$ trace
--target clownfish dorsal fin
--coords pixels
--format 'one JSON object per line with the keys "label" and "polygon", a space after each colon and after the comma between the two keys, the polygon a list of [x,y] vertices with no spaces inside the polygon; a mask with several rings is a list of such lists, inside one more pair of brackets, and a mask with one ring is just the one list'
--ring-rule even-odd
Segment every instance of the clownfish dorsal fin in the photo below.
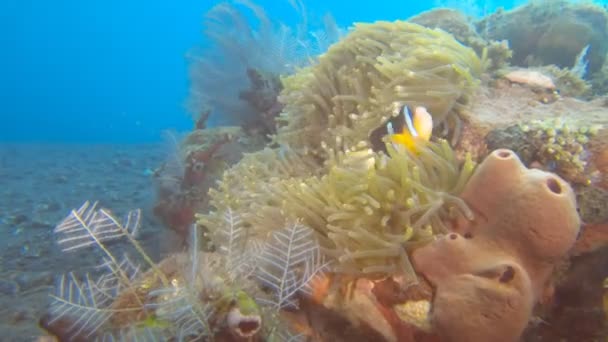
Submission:
{"label": "clownfish dorsal fin", "polygon": [[432,134],[433,126],[433,120],[431,115],[425,107],[418,106],[420,107],[416,107],[412,119],[413,125],[417,132],[418,136],[424,140],[429,141]]}

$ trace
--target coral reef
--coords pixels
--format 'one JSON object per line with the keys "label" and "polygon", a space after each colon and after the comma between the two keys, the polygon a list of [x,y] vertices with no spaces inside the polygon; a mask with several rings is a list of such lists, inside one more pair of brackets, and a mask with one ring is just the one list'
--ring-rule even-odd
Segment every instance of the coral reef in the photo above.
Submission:
{"label": "coral reef", "polygon": [[242,91],[239,95],[240,99],[244,100],[260,114],[256,117],[246,118],[244,123],[242,124],[248,132],[266,135],[276,133],[275,119],[282,110],[283,106],[278,101],[278,95],[282,89],[282,85],[278,76],[273,74],[264,74],[263,72],[252,69],[248,69],[247,74],[251,84],[250,89]]}
{"label": "coral reef", "polygon": [[581,218],[586,224],[599,224],[608,222],[608,191],[597,187],[581,187],[577,192],[577,201]]}
{"label": "coral reef", "polygon": [[494,86],[497,88],[515,84],[530,89],[535,95],[538,102],[545,104],[555,102],[559,97],[559,91],[558,91],[552,77],[548,76],[545,70],[535,69],[509,68],[498,71],[497,74],[500,78],[494,81]]}
{"label": "coral reef", "polygon": [[604,61],[601,69],[593,74],[590,80],[592,87],[593,93],[600,96],[604,95],[608,93],[608,61]]}
{"label": "coral reef", "polygon": [[302,149],[306,152],[323,156],[325,145],[336,151],[353,147],[362,141],[366,141],[370,132],[378,127],[406,103],[412,106],[424,106],[432,115],[436,125],[455,126],[457,119],[456,111],[469,101],[484,65],[474,51],[461,45],[450,35],[440,30],[432,30],[419,25],[402,21],[368,24],[357,24],[349,34],[320,57],[318,64],[301,70],[294,75],[283,79],[284,88],[279,100],[285,104],[284,111],[278,119],[280,125],[274,141]]}
{"label": "coral reef", "polygon": [[[512,151],[498,150],[490,154],[473,175],[460,196],[474,212],[476,219],[457,221],[452,227],[453,232],[413,252],[414,267],[435,287],[431,317],[432,326],[444,341],[486,341],[493,340],[514,341],[518,339],[530,319],[533,307],[551,287],[550,278],[555,267],[565,256],[576,240],[580,224],[573,191],[568,184],[557,176],[542,171],[526,168]],[[466,320],[458,319],[464,315]]]}
{"label": "coral reef", "polygon": [[210,188],[226,169],[238,161],[244,153],[254,151],[263,147],[266,139],[259,135],[248,135],[240,127],[219,127],[213,128],[196,129],[183,138],[180,143],[174,135],[169,136],[174,145],[170,158],[153,173],[157,189],[157,198],[153,213],[167,226],[183,238],[187,238],[189,226],[194,222],[194,212],[207,211],[208,201],[207,193]]}
{"label": "coral reef", "polygon": [[556,101],[560,96],[583,98],[588,98],[591,94],[591,85],[584,80],[570,69],[564,68],[560,68],[554,65],[550,65],[541,67],[521,69],[523,68],[509,68],[501,70],[498,74],[513,83],[516,83],[531,88],[535,93],[539,95],[539,101],[545,103]]}
{"label": "coral reef", "polygon": [[552,79],[537,71],[532,70],[528,69],[515,69],[507,72],[503,77],[511,82],[525,85],[530,87],[534,89],[554,90],[556,87]]}
{"label": "coral reef", "polygon": [[605,125],[600,127],[602,127],[595,138],[590,141],[589,151],[592,156],[590,159],[594,169],[592,173],[592,181],[595,185],[604,189],[604,190],[608,190],[608,130]]}
{"label": "coral reef", "polygon": [[[247,220],[247,212],[255,206],[264,204],[265,198],[259,196],[268,192],[269,187],[273,186],[280,179],[303,179],[320,174],[322,169],[317,160],[308,156],[303,156],[287,147],[274,149],[268,148],[252,153],[245,154],[240,162],[224,172],[216,187],[209,190],[209,200],[211,208],[216,212],[223,212],[229,209],[236,212],[245,213],[243,219]],[[205,220],[204,226],[215,227],[222,222],[222,215],[210,215]],[[272,227],[279,227],[282,222],[275,222]],[[252,210],[250,214],[256,212]]]}
{"label": "coral reef", "polygon": [[591,127],[581,126],[558,119],[524,122],[502,129],[497,129],[489,133],[486,138],[489,149],[507,148],[515,151],[525,164],[529,166],[536,164],[558,174],[569,182],[586,185],[590,183],[590,173],[587,167],[587,146],[591,138],[598,133],[598,127]]}
{"label": "coral reef", "polygon": [[[231,341],[340,340],[381,341],[496,341],[538,340],[541,335],[560,339],[569,333],[532,325],[535,314],[565,325],[565,318],[593,307],[599,292],[576,303],[567,296],[583,296],[576,290],[576,277],[586,277],[588,289],[595,289],[603,273],[589,277],[586,262],[605,267],[608,238],[608,135],[605,99],[594,99],[580,69],[586,66],[595,78],[608,50],[605,13],[592,5],[535,2],[510,12],[499,11],[474,25],[458,11],[437,9],[403,21],[356,24],[349,34],[316,58],[340,33],[330,19],[325,22],[326,34],[309,34],[303,3],[290,0],[304,21],[297,30],[273,24],[261,8],[248,1],[215,6],[207,15],[207,35],[213,45],[193,65],[192,110],[199,114],[193,132],[174,142],[175,152],[155,174],[159,199],[154,212],[183,238],[184,248],[155,263],[135,238],[142,218],[139,210],[129,212],[124,220],[88,202],[72,213],[54,229],[65,252],[94,249],[103,256],[102,269],[86,276],[71,272],[62,278],[50,309],[41,322],[45,329],[64,340],[135,340],[139,339]],[[403,108],[425,107],[432,118],[423,134],[415,117],[403,115]],[[591,337],[602,329],[596,312],[590,329],[576,329]],[[258,23],[251,26],[239,6],[244,6]],[[511,53],[510,44],[517,69],[506,67]],[[400,119],[407,130],[393,130]]]}
{"label": "coral reef", "polygon": [[437,8],[421,13],[407,20],[409,21],[429,28],[439,28],[453,35],[455,39],[464,44],[470,46],[469,40],[477,38],[478,35],[474,26],[465,15],[465,14],[457,10],[448,8]]}
{"label": "coral reef", "polygon": [[554,65],[542,66],[540,70],[546,71],[555,81],[556,88],[558,89],[560,95],[565,96],[581,98],[588,98],[591,94],[591,85],[581,78],[581,75],[577,74],[568,68],[560,68]]}
{"label": "coral reef", "polygon": [[603,248],[594,253],[573,257],[570,262],[570,267],[563,275],[556,287],[554,297],[551,303],[545,305],[543,319],[545,323],[541,323],[533,329],[528,329],[522,339],[529,342],[538,342],[555,340],[559,339],[569,341],[603,341],[608,334],[608,326],[606,322],[605,310],[602,306],[605,293],[603,283],[608,273],[608,248]]}
{"label": "coral reef", "polygon": [[[602,278],[608,276],[603,265],[605,258],[596,259],[608,245],[608,231],[604,214],[608,207],[602,199],[607,186],[606,149],[607,134],[606,129],[607,120],[605,99],[601,98],[589,98],[587,91],[582,94],[559,89],[568,89],[568,81],[565,87],[559,84],[560,77],[548,70],[555,67],[533,68],[551,76],[559,92],[553,95],[547,91],[540,91],[526,84],[514,83],[497,80],[475,95],[469,107],[460,112],[463,122],[462,136],[456,148],[458,153],[470,152],[478,158],[484,156],[487,150],[502,148],[514,149],[526,166],[555,171],[572,183],[577,199],[577,206],[584,224],[578,241],[572,251],[571,270],[564,266],[557,277],[556,290],[543,305],[535,310],[537,324],[530,323],[524,341],[537,341],[552,340],[556,338],[575,339],[579,336],[574,331],[580,332],[580,336],[603,336],[602,313],[598,311],[597,304],[589,301],[602,291],[600,282],[593,282],[599,272]],[[555,160],[556,155],[546,154],[542,161],[538,161],[538,147],[545,146],[549,142],[562,142],[561,150],[568,146]],[[588,297],[564,282],[576,284],[576,278],[588,285]],[[575,298],[586,298],[580,303],[574,303],[568,296],[576,292]],[[560,329],[565,322],[577,325],[571,329]],[[559,290],[566,285],[569,289]],[[582,99],[572,98],[579,95]]]}
{"label": "coral reef", "polygon": [[409,21],[429,28],[439,28],[453,35],[455,39],[465,45],[474,49],[479,56],[484,58],[484,63],[486,63],[486,69],[491,72],[498,70],[506,66],[512,55],[511,51],[506,40],[500,41],[489,41],[483,38],[476,30],[476,28],[472,21],[461,12],[457,10],[449,8],[437,8],[417,15],[407,20]]}
{"label": "coral reef", "polygon": [[585,47],[590,46],[586,58],[588,65],[588,74],[594,74],[602,67],[608,50],[608,14],[601,6],[589,3],[573,3],[563,0],[558,1],[544,1],[532,2],[511,11],[504,11],[500,10],[484,18],[477,23],[477,30],[482,33],[486,39],[501,40],[508,40],[513,53],[512,63],[519,66],[536,66],[553,64],[562,68],[573,68],[579,55]]}
{"label": "coral reef", "polygon": [[[540,121],[550,125],[557,123],[556,127],[563,125],[574,127],[567,132],[574,140],[579,133],[574,131],[582,127],[598,129],[597,134],[586,134],[589,143],[581,144],[585,149],[580,152],[580,159],[586,162],[586,177],[595,185],[608,184],[605,180],[607,167],[602,158],[602,152],[606,150],[607,122],[605,101],[601,98],[586,101],[542,90],[538,90],[525,84],[521,84],[499,79],[491,83],[475,94],[469,106],[460,111],[462,122],[462,131],[460,140],[455,146],[458,155],[471,152],[474,159],[484,157],[489,149],[487,136],[493,131],[498,132],[491,137],[494,141],[490,148],[507,148],[520,151],[523,144],[518,139],[524,138],[523,132],[518,132],[520,124]],[[550,170],[555,168],[554,163],[540,166]],[[520,157],[527,163],[532,161],[526,159],[530,156],[525,154]],[[581,143],[573,141],[576,146]],[[510,134],[506,131],[510,127]]]}

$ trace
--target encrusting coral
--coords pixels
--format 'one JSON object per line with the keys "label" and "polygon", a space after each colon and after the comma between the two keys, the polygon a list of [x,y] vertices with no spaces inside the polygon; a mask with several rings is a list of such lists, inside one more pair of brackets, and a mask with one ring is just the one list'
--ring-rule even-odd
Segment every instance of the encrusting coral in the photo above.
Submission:
{"label": "encrusting coral", "polygon": [[371,131],[380,126],[406,103],[413,107],[420,106],[426,107],[433,117],[435,125],[445,125],[456,130],[458,122],[456,110],[467,102],[473,91],[483,70],[483,63],[473,50],[460,44],[449,34],[441,30],[435,30],[404,21],[370,23],[357,25],[344,39],[332,46],[325,54],[320,56],[318,64],[299,70],[296,74],[282,79],[284,87],[279,100],[286,105],[278,120],[279,128],[274,140],[325,158],[322,143],[336,151],[353,147],[362,141],[366,141]]}
{"label": "encrusting coral", "polygon": [[575,184],[586,185],[590,183],[590,171],[588,167],[588,144],[593,137],[598,134],[599,127],[594,125],[588,126],[581,123],[570,122],[560,119],[549,119],[545,120],[533,120],[490,132],[486,138],[489,149],[506,148],[514,150],[527,166],[538,164],[545,169],[556,173],[568,181]]}
{"label": "encrusting coral", "polygon": [[556,175],[535,169],[527,169],[512,151],[506,150],[496,150],[479,166],[460,196],[474,212],[475,220],[455,220],[451,228],[453,232],[413,252],[414,266],[435,288],[430,320],[434,331],[445,341],[517,341],[530,319],[533,308],[552,287],[550,278],[555,267],[567,254],[576,240],[580,224],[573,191],[567,183]]}

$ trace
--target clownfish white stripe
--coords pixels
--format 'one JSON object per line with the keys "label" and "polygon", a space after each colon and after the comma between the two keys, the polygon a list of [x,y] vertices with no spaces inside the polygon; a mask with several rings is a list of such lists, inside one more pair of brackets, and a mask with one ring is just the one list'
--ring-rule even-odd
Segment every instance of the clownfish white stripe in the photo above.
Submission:
{"label": "clownfish white stripe", "polygon": [[416,130],[412,121],[411,113],[410,112],[407,105],[402,106],[402,113],[404,117],[405,121],[405,122],[410,133],[413,137],[417,137],[418,136],[418,132]]}

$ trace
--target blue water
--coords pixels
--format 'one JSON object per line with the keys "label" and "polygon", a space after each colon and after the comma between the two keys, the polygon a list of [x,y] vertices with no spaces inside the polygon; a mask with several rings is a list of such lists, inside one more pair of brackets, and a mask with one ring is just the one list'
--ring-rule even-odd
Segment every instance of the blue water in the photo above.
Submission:
{"label": "blue water", "polygon": [[[188,95],[188,67],[184,56],[191,48],[203,45],[202,24],[203,14],[219,1],[181,1],[177,3],[162,1],[88,1],[66,0],[51,1],[5,0],[0,3],[0,40],[2,47],[0,58],[0,141],[25,142],[145,142],[160,140],[161,132],[168,128],[187,130],[192,127],[192,121],[184,105]],[[433,2],[391,1],[362,2],[354,1],[328,1],[310,0],[305,2],[309,12],[320,15],[330,11],[340,27],[347,27],[357,21],[365,21],[403,19],[432,7]],[[293,24],[298,17],[286,0],[255,1],[265,8],[273,18],[278,18],[287,24]],[[505,3],[473,3],[479,12],[488,11],[498,6],[512,7],[514,2],[510,0]]]}

